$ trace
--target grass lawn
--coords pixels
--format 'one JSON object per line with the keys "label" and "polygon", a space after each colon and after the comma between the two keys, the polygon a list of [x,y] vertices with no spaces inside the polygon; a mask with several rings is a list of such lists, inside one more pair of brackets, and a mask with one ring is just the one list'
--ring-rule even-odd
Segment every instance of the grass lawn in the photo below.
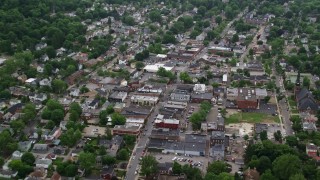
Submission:
{"label": "grass lawn", "polygon": [[299,111],[296,109],[292,109],[291,112],[293,114],[299,114]]}
{"label": "grass lawn", "polygon": [[126,173],[126,171],[120,170],[116,170],[116,176],[119,177],[125,177]]}
{"label": "grass lawn", "polygon": [[252,123],[269,122],[280,122],[278,116],[274,116],[261,113],[253,113],[239,112],[241,113],[232,114],[230,117],[226,118],[226,119],[225,123],[227,124],[234,123],[238,123],[243,122]]}

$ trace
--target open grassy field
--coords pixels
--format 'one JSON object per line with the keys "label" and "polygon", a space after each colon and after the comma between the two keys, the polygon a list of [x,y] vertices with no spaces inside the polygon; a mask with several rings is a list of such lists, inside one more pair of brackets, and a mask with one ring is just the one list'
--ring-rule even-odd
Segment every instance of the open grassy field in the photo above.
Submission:
{"label": "open grassy field", "polygon": [[226,118],[225,122],[226,124],[235,123],[245,122],[250,123],[274,123],[274,122],[278,123],[279,121],[279,120],[278,116],[274,116],[261,113],[254,113],[240,112],[231,115],[227,118]]}

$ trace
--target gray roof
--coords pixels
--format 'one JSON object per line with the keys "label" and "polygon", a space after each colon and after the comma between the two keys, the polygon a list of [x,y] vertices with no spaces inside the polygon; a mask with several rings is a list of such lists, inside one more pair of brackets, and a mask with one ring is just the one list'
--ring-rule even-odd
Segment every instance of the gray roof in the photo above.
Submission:
{"label": "gray roof", "polygon": [[212,131],[212,138],[215,139],[219,139],[224,140],[225,138],[225,132],[221,131]]}
{"label": "gray roof", "polygon": [[193,98],[200,99],[204,99],[211,100],[213,97],[213,93],[200,93],[198,94],[194,93],[190,96]]}

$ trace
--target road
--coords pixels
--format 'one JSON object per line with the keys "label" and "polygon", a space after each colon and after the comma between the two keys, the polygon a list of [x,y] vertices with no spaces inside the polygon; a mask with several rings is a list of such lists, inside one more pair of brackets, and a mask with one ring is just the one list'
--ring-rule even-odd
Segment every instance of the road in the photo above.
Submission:
{"label": "road", "polygon": [[288,96],[286,90],[285,90],[282,77],[276,73],[275,67],[273,67],[273,74],[276,78],[275,82],[277,87],[280,89],[280,92],[284,93],[285,97],[286,97],[279,101],[277,101],[279,113],[280,121],[280,123],[282,127],[285,130],[286,134],[284,134],[284,136],[289,135],[293,135],[294,132],[291,125],[290,116],[290,111],[287,99],[288,99]]}

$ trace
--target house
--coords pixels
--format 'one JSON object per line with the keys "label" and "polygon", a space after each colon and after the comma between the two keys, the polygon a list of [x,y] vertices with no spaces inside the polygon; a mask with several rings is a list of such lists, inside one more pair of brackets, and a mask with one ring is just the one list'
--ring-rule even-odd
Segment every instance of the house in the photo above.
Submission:
{"label": "house", "polygon": [[71,88],[69,91],[69,95],[74,97],[78,97],[80,94],[80,89],[78,88]]}
{"label": "house", "polygon": [[12,155],[11,159],[13,160],[17,160],[21,159],[21,158],[23,154],[24,153],[20,153],[22,152],[16,150],[16,151],[13,152]]}
{"label": "house", "polygon": [[320,156],[318,154],[318,148],[315,144],[311,143],[310,143],[306,145],[306,154],[310,157],[314,159],[319,165],[320,162]]}
{"label": "house", "polygon": [[37,168],[42,168],[46,169],[52,164],[52,160],[50,159],[43,158],[41,159],[36,159],[35,163],[34,163]]}
{"label": "house", "polygon": [[161,174],[171,174],[172,172],[173,163],[169,162],[164,162],[166,163],[159,163],[157,166],[158,172]]}
{"label": "house", "polygon": [[29,95],[29,99],[33,102],[38,101],[42,102],[46,100],[47,99],[47,95],[45,93],[41,93],[37,94],[35,93],[33,93]]}
{"label": "house", "polygon": [[37,66],[37,72],[39,73],[43,73],[44,71],[44,66],[45,65],[41,64]]}
{"label": "house", "polygon": [[199,94],[207,92],[206,91],[206,85],[204,84],[195,84],[193,90],[194,93]]}
{"label": "house", "polygon": [[13,115],[16,113],[22,112],[21,111],[24,105],[23,103],[17,103],[19,104],[15,104],[8,108],[7,111],[7,112],[12,114]]}
{"label": "house", "polygon": [[47,78],[40,80],[39,83],[40,86],[51,86],[51,80]]}
{"label": "house", "polygon": [[33,149],[32,151],[36,153],[46,153],[49,149],[47,144],[34,144]]}
{"label": "house", "polygon": [[100,100],[96,98],[94,99],[88,104],[88,108],[91,109],[97,109],[98,107],[99,101]]}
{"label": "house", "polygon": [[62,179],[60,174],[56,172],[54,172],[51,178],[51,180],[61,180]]}
{"label": "house", "polygon": [[84,71],[82,70],[81,70],[74,72],[74,73],[69,76],[68,76],[66,80],[69,85],[72,85],[76,83],[76,81],[80,80],[81,79],[80,77],[84,75]]}
{"label": "house", "polygon": [[18,171],[14,171],[7,169],[9,170],[1,169],[0,170],[0,177],[2,178],[11,179],[15,179],[16,175],[17,177]]}
{"label": "house", "polygon": [[110,179],[116,178],[116,173],[115,175],[114,169],[113,167],[105,166],[101,169],[100,174],[100,178],[103,180],[112,180]]}
{"label": "house", "polygon": [[43,168],[38,168],[36,169],[32,172],[31,172],[27,178],[24,180],[35,180],[33,179],[40,180],[45,180],[47,175],[47,170],[46,170]]}
{"label": "house", "polygon": [[37,85],[37,81],[38,82],[36,78],[30,78],[28,79],[24,82],[28,85],[34,86]]}
{"label": "house", "polygon": [[107,152],[110,156],[115,157],[117,154],[119,150],[119,148],[120,150],[124,142],[123,137],[124,136],[116,135],[114,136],[113,136],[110,142],[110,145],[108,149],[107,148]]}
{"label": "house", "polygon": [[61,136],[62,132],[61,128],[60,127],[56,127],[47,135],[45,135],[45,138],[44,138],[46,142],[50,143],[57,139]]}
{"label": "house", "polygon": [[258,171],[257,172],[256,168],[252,169],[250,167],[243,173],[244,179],[245,180],[260,180],[260,175]]}
{"label": "house", "polygon": [[30,149],[32,145],[32,141],[22,141],[18,142],[18,148],[20,151],[25,152],[29,151],[29,149]]}

